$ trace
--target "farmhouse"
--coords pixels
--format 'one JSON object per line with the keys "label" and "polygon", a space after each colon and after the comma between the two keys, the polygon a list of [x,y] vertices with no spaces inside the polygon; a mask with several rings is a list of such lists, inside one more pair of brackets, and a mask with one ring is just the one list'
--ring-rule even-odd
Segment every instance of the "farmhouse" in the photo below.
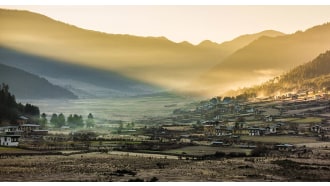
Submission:
{"label": "farmhouse", "polygon": [[253,127],[249,128],[248,129],[249,135],[252,136],[260,136],[265,134],[266,129],[262,128]]}
{"label": "farmhouse", "polygon": [[215,130],[216,136],[228,136],[232,135],[233,129],[233,127],[225,126],[226,125],[222,125],[215,127]]}
{"label": "farmhouse", "polygon": [[265,134],[276,134],[277,132],[278,127],[275,125],[271,126],[269,126],[264,129],[266,129]]}
{"label": "farmhouse", "polygon": [[18,146],[19,142],[20,135],[14,135],[6,134],[2,134],[4,135],[0,135],[0,145],[3,146]]}
{"label": "farmhouse", "polygon": [[290,151],[295,148],[295,146],[291,144],[278,144],[280,145],[276,145],[275,148],[280,151]]}

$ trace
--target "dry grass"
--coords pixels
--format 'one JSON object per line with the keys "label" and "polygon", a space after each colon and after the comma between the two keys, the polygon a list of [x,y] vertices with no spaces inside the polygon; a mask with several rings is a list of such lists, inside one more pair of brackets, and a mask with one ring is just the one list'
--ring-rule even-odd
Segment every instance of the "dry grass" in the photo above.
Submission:
{"label": "dry grass", "polygon": [[166,151],[163,152],[170,153],[180,154],[185,153],[191,155],[212,155],[216,153],[217,151],[220,152],[228,153],[232,152],[236,152],[249,154],[251,150],[249,149],[234,148],[224,147],[220,147],[202,146],[192,146],[188,147],[184,147],[179,149],[175,149]]}
{"label": "dry grass", "polygon": [[318,143],[317,138],[311,137],[290,136],[241,136],[241,140],[245,140],[258,142],[275,143],[287,143],[291,144],[308,143]]}
{"label": "dry grass", "polygon": [[158,158],[146,157],[131,155],[122,155],[91,153],[86,154],[66,156],[34,156],[14,157],[7,159],[0,159],[0,181],[100,181],[104,182],[111,181],[125,181],[137,179],[141,179],[147,181],[154,177],[163,182],[168,181],[232,181],[303,181],[317,176],[318,181],[328,181],[327,174],[329,170],[330,160],[323,160],[321,165],[315,165],[311,159],[309,159],[310,166],[302,161],[307,168],[312,166],[318,168],[317,171],[310,172],[308,168],[291,170],[300,178],[290,177],[283,173],[283,168],[273,163],[274,159],[258,158],[247,158],[254,161],[246,161],[246,158],[239,158],[216,160],[195,161],[191,160],[181,160]]}

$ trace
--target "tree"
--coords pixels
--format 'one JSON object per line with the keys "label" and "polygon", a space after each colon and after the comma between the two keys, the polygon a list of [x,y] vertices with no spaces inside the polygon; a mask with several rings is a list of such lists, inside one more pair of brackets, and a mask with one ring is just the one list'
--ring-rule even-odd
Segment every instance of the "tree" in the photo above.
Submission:
{"label": "tree", "polygon": [[56,113],[53,113],[51,119],[50,120],[51,124],[55,126],[56,127],[58,123],[58,117]]}
{"label": "tree", "polygon": [[65,115],[64,117],[63,113],[60,113],[58,117],[57,127],[59,128],[65,125]]}
{"label": "tree", "polygon": [[0,86],[0,123],[3,121],[7,121],[15,123],[18,116],[23,115],[29,115],[29,119],[30,118],[34,120],[33,122],[35,122],[39,121],[40,117],[40,112],[38,107],[27,103],[26,105],[20,104],[22,103],[17,103],[14,95],[12,95],[9,91],[9,85],[2,83]]}
{"label": "tree", "polygon": [[81,115],[79,116],[76,114],[72,115],[71,113],[68,117],[67,122],[70,127],[74,128],[78,127],[82,128],[84,125],[83,119]]}
{"label": "tree", "polygon": [[95,125],[94,118],[92,114],[90,113],[89,113],[86,123],[86,127],[89,128],[93,128]]}
{"label": "tree", "polygon": [[121,121],[119,121],[119,126],[117,130],[118,133],[122,133],[121,132],[123,128],[123,122]]}
{"label": "tree", "polygon": [[47,124],[47,122],[48,122],[46,117],[48,116],[44,113],[43,114],[42,112],[41,117],[39,121],[42,128],[45,128]]}

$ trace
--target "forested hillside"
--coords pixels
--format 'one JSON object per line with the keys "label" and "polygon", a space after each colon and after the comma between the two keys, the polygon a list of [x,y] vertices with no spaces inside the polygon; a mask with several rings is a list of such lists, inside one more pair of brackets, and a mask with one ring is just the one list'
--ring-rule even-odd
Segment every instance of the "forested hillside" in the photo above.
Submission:
{"label": "forested hillside", "polygon": [[0,124],[6,121],[14,124],[20,115],[24,115],[30,117],[31,119],[35,118],[39,118],[40,112],[38,107],[33,105],[29,104],[24,105],[20,103],[17,103],[14,95],[9,92],[9,86],[6,84],[2,83],[2,85],[0,85]]}
{"label": "forested hillside", "polygon": [[272,79],[260,85],[249,88],[245,88],[238,91],[238,93],[245,93],[249,95],[256,95],[260,94],[267,95],[275,95],[281,93],[294,91],[314,89],[313,90],[330,90],[330,51],[328,51],[322,54],[321,54],[316,58],[312,61],[305,64],[299,66],[286,73],[281,76]]}

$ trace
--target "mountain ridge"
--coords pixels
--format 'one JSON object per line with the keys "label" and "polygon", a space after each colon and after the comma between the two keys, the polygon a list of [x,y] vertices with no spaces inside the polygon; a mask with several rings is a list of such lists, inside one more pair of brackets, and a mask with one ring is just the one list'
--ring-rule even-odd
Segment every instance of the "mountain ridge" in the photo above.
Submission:
{"label": "mountain ridge", "polygon": [[235,48],[222,51],[216,48],[212,49],[195,46],[185,42],[175,43],[163,37],[142,37],[120,34],[111,34],[83,29],[54,20],[44,15],[33,13],[28,11],[8,10],[1,9],[0,12],[1,29],[0,44],[5,47],[38,56],[60,60],[75,64],[107,70],[111,70],[132,78],[142,81],[173,89],[182,87],[188,84],[203,73],[219,63],[236,49]]}
{"label": "mountain ridge", "polygon": [[212,95],[212,91],[217,94],[226,91],[224,87],[229,87],[227,90],[251,85],[263,82],[301,64],[305,61],[309,61],[322,52],[326,50],[330,49],[330,24],[326,22],[326,24],[315,26],[303,32],[299,31],[292,34],[275,37],[260,37],[243,48],[239,49],[209,71],[204,74],[195,82],[191,86],[196,87],[203,86],[205,87],[204,92],[208,92],[209,95]]}

